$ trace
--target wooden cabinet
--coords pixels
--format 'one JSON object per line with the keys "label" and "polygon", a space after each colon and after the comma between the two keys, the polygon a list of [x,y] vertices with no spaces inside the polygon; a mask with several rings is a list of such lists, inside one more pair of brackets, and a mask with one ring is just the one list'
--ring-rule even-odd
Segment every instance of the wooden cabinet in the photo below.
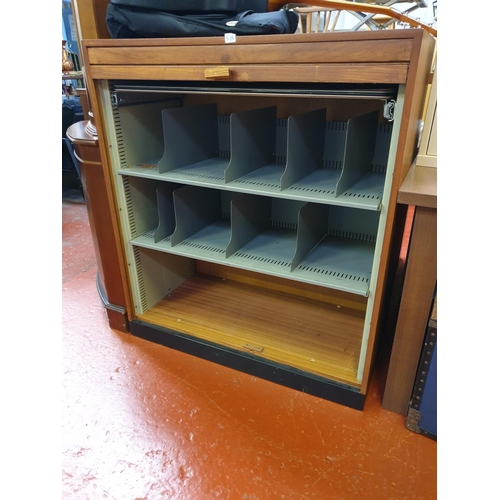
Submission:
{"label": "wooden cabinet", "polygon": [[[114,329],[124,332],[129,332],[125,303],[125,289],[120,270],[117,241],[113,229],[114,215],[110,210],[106,194],[106,185],[103,178],[103,170],[98,145],[98,140],[93,127],[91,121],[79,121],[68,128],[66,134],[74,148],[74,153],[79,165],[79,173],[82,185],[97,263],[97,287],[107,315],[110,326]],[[85,91],[81,96],[84,110],[87,97]],[[84,112],[88,117],[88,109]]]}
{"label": "wooden cabinet", "polygon": [[416,161],[416,166],[429,167],[437,167],[437,67],[436,67],[433,74],[433,79],[429,96],[427,107],[425,114],[424,125],[422,133],[422,137]]}
{"label": "wooden cabinet", "polygon": [[150,40],[87,40],[83,42],[86,73],[99,136],[109,202],[116,219],[121,269],[127,284],[127,310],[131,333],[185,352],[362,410],[370,375],[397,246],[404,216],[396,205],[397,191],[413,159],[434,39],[418,29],[401,31],[240,37],[235,43],[225,45],[223,37]]}
{"label": "wooden cabinet", "polygon": [[437,285],[437,169],[433,167],[426,167],[413,164],[399,190],[398,203],[414,207],[414,216],[412,221],[410,242],[403,286],[394,338],[384,393],[383,408],[405,415],[407,414],[428,322],[429,312],[431,310]]}

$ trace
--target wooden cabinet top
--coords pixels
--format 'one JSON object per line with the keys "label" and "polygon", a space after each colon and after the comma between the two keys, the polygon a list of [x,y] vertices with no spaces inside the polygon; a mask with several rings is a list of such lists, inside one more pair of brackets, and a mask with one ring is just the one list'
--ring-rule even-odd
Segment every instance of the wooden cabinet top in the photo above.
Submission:
{"label": "wooden cabinet top", "polygon": [[268,81],[402,84],[408,80],[411,61],[418,61],[421,49],[434,44],[434,38],[422,29],[401,30],[250,36],[237,37],[236,43],[225,43],[223,37],[168,38],[158,39],[101,39],[83,40],[87,76],[93,79],[129,79],[202,81],[212,78],[222,78],[228,81]]}
{"label": "wooden cabinet top", "polygon": [[410,168],[398,192],[398,203],[430,208],[437,208],[437,168],[420,166],[413,164]]}

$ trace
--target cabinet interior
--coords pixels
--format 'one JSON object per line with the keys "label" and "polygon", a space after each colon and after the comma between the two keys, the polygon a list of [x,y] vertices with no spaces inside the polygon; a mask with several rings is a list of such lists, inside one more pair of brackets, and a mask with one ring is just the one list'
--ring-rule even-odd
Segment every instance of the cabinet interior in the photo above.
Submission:
{"label": "cabinet interior", "polygon": [[290,96],[253,93],[219,93],[200,88],[188,92],[147,90],[134,93],[134,83],[128,83],[122,92],[119,85],[101,83],[107,118],[113,174],[129,271],[129,280],[137,319],[206,342],[358,389],[360,385],[363,341],[370,323],[369,301],[379,242],[383,235],[384,218],[381,213],[388,180],[394,123],[383,117],[385,99],[365,93],[335,96],[303,94]]}

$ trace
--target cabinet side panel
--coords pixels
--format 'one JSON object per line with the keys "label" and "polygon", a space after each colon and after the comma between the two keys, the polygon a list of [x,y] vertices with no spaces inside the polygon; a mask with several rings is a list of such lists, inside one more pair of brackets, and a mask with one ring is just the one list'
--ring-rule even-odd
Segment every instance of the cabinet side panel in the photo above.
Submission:
{"label": "cabinet side panel", "polygon": [[[387,300],[384,294],[384,287],[388,283],[389,272],[395,264],[398,252],[393,249],[401,244],[401,240],[394,231],[396,220],[396,208],[398,191],[409,169],[415,158],[417,141],[425,97],[428,85],[429,72],[431,66],[435,40],[424,31],[415,30],[415,35],[408,75],[404,89],[405,99],[399,126],[398,141],[398,146],[394,163],[394,172],[388,179],[392,177],[391,190],[387,208],[387,226],[384,232],[384,242],[381,252],[378,282],[374,295],[374,305],[375,317],[372,321],[371,331],[366,353],[365,375],[362,383],[361,392],[365,394],[368,387],[369,377],[373,364],[377,338],[380,325],[379,317],[380,312]],[[404,86],[400,86],[401,91]]]}
{"label": "cabinet side panel", "polygon": [[[107,145],[110,170],[114,186],[120,221],[125,261],[135,315],[144,312],[193,274],[193,265],[191,259],[174,256],[169,256],[133,247],[129,242],[135,235],[137,221],[135,216],[139,216],[139,232],[148,228],[148,213],[153,219],[153,225],[157,223],[156,190],[152,189],[149,197],[145,195],[148,190],[139,189],[140,185],[145,184],[136,178],[136,188],[132,193],[126,176],[119,175],[119,170],[142,159],[146,153],[152,151],[154,155],[162,151],[161,109],[168,105],[175,105],[175,102],[118,107],[112,100],[112,88],[105,82],[100,82],[99,90],[102,103],[103,119],[108,141]],[[146,208],[136,213],[138,204]],[[136,197],[135,203],[131,203],[132,194]]]}
{"label": "cabinet side panel", "polygon": [[183,283],[194,274],[194,266],[192,260],[175,255],[171,255],[144,248],[133,247],[133,252],[134,258],[133,265],[128,265],[131,270],[130,275],[134,300],[134,306],[136,314],[141,314],[145,312]]}
{"label": "cabinet side panel", "polygon": [[365,374],[365,368],[367,351],[373,313],[374,311],[374,297],[379,277],[382,249],[387,223],[388,208],[390,197],[397,150],[398,148],[398,140],[405,98],[405,86],[400,86],[395,109],[391,140],[387,162],[387,170],[385,179],[384,192],[382,200],[378,230],[374,255],[373,265],[367,305],[366,319],[364,327],[358,370],[358,381],[362,381]]}

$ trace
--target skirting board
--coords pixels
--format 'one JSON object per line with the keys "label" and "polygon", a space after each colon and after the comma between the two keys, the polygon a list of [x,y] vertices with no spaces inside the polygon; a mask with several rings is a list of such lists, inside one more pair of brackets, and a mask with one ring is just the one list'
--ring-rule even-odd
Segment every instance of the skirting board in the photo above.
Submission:
{"label": "skirting board", "polygon": [[330,401],[361,411],[364,409],[365,395],[352,388],[318,376],[265,360],[253,355],[234,350],[161,327],[138,320],[133,320],[130,324],[130,333],[137,337],[231,368],[286,387],[290,388]]}

